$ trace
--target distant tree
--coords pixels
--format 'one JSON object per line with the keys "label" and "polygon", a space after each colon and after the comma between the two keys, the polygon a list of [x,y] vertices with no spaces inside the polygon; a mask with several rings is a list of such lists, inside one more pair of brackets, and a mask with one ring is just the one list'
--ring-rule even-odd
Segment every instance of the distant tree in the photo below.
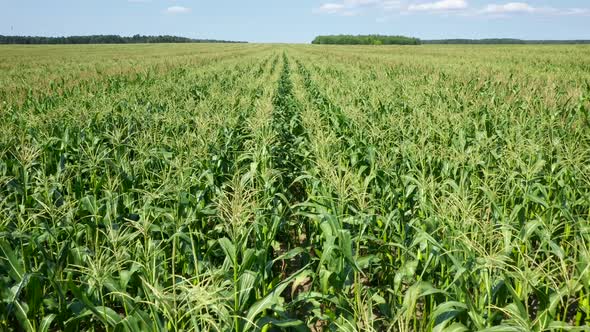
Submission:
{"label": "distant tree", "polygon": [[506,38],[489,38],[487,39],[452,39],[430,40],[422,40],[422,44],[590,44],[590,40],[526,40]]}
{"label": "distant tree", "polygon": [[163,36],[144,36],[137,34],[131,37],[124,37],[117,35],[98,35],[80,36],[58,37],[21,36],[6,36],[0,35],[0,44],[116,44],[139,43],[243,43],[241,42],[206,39],[194,39],[182,37],[165,35]]}
{"label": "distant tree", "polygon": [[410,37],[400,36],[369,35],[328,35],[324,36],[317,36],[312,42],[312,44],[322,44],[355,45],[418,45],[421,43],[420,39]]}

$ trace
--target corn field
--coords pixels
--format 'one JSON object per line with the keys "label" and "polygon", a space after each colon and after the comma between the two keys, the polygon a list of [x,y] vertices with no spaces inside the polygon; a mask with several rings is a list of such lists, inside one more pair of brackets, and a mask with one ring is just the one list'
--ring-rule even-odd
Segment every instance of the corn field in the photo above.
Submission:
{"label": "corn field", "polygon": [[590,48],[586,46],[339,46],[230,44],[224,45],[177,45],[89,46],[0,46],[0,331],[588,331],[590,323]]}

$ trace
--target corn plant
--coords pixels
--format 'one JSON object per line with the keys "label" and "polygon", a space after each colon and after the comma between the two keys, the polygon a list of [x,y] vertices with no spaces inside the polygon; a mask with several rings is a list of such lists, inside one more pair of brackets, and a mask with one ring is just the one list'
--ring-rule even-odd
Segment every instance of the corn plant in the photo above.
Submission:
{"label": "corn plant", "polygon": [[115,45],[31,48],[3,45],[0,57],[0,331],[18,331],[585,331],[590,324],[590,91],[589,59],[587,46],[508,46],[332,47],[317,45]]}

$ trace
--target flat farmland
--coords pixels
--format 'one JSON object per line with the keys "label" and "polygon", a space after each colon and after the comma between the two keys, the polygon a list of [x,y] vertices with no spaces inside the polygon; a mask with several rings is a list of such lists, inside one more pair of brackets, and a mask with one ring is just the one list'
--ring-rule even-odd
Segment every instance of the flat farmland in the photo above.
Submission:
{"label": "flat farmland", "polygon": [[329,46],[276,44],[173,44],[167,45],[0,46],[0,331],[584,331],[590,323],[590,46],[518,45]]}

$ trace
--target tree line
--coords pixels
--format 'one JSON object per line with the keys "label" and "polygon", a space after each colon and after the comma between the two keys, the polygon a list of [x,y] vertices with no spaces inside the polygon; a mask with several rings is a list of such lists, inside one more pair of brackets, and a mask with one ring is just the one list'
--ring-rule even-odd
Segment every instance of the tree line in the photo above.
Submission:
{"label": "tree line", "polygon": [[146,36],[138,34],[130,37],[115,35],[99,35],[79,36],[57,37],[25,36],[8,36],[0,35],[0,44],[123,44],[146,43],[240,43],[242,42],[208,39],[194,39],[183,37],[165,35],[153,36]]}
{"label": "tree line", "polygon": [[422,40],[422,44],[590,44],[590,40],[527,40],[508,38],[490,38],[488,39],[452,39],[430,40]]}
{"label": "tree line", "polygon": [[509,38],[464,39],[450,39],[428,40],[422,40],[417,38],[402,36],[370,35],[326,35],[316,37],[311,44],[346,45],[409,45],[432,44],[482,44],[498,45],[507,44],[590,44],[590,40],[528,40]]}
{"label": "tree line", "polygon": [[371,35],[326,35],[322,36],[317,36],[312,42],[312,44],[320,44],[343,45],[417,45],[421,44],[420,39],[411,37],[401,36]]}

